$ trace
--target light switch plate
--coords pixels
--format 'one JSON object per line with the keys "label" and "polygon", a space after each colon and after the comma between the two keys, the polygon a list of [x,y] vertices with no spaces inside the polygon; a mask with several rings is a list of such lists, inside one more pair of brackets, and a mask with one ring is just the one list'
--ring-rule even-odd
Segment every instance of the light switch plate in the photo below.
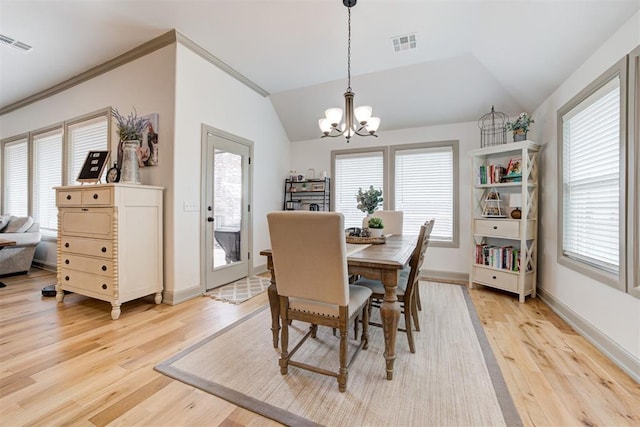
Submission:
{"label": "light switch plate", "polygon": [[187,202],[189,201],[184,201],[183,205],[183,209],[185,212],[192,211],[199,211],[200,207],[199,202],[195,201]]}

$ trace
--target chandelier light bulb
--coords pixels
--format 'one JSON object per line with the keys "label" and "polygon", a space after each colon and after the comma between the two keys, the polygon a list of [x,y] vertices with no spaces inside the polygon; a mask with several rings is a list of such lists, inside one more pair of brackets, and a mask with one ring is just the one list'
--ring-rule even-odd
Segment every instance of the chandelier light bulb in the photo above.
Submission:
{"label": "chandelier light bulb", "polygon": [[361,106],[356,108],[355,107],[354,113],[357,121],[361,124],[366,124],[369,120],[371,118],[372,112],[372,107],[368,106]]}
{"label": "chandelier light bulb", "polygon": [[339,124],[342,118],[343,112],[341,108],[330,108],[325,111],[325,116],[331,125],[336,126]]}
{"label": "chandelier light bulb", "polygon": [[331,129],[331,125],[330,121],[326,118],[324,118],[318,120],[318,123],[321,130],[325,135],[329,133]]}
{"label": "chandelier light bulb", "polygon": [[367,126],[367,130],[368,130],[370,134],[372,134],[376,132],[380,124],[380,118],[376,117],[371,117],[368,121]]}

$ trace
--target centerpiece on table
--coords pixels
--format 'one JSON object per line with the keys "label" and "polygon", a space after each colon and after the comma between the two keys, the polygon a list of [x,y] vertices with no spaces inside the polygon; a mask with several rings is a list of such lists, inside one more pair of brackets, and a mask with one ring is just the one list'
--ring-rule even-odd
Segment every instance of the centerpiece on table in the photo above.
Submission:
{"label": "centerpiece on table", "polygon": [[512,122],[510,121],[506,123],[506,129],[512,131],[513,135],[514,142],[523,141],[527,139],[527,134],[530,129],[530,124],[534,123],[533,119],[527,112],[523,112]]}
{"label": "centerpiece on table", "polygon": [[374,229],[373,234],[378,234],[378,238],[382,233],[383,225],[381,219],[379,223],[375,220],[372,224],[371,220],[376,218],[369,218],[381,205],[383,201],[382,191],[370,186],[368,190],[364,191],[360,187],[357,196],[357,208],[368,215],[366,221],[368,227],[369,233],[373,238],[372,231]]}
{"label": "centerpiece on table", "polygon": [[139,161],[140,143],[142,139],[142,134],[148,125],[149,119],[138,117],[135,110],[127,116],[121,115],[118,110],[113,108],[113,116],[116,121],[117,130],[123,151],[121,169],[121,182],[126,183],[140,184]]}
{"label": "centerpiece on table", "polygon": [[384,226],[382,219],[379,217],[371,217],[368,221],[368,232],[370,237],[382,237],[382,234]]}

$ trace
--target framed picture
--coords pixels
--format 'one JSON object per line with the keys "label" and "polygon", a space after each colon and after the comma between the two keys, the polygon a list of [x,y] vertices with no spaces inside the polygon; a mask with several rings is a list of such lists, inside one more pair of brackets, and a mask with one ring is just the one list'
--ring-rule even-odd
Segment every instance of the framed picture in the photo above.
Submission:
{"label": "framed picture", "polygon": [[99,182],[101,178],[110,155],[110,151],[106,150],[104,151],[89,151],[86,159],[76,181],[83,183],[87,182],[92,183]]}

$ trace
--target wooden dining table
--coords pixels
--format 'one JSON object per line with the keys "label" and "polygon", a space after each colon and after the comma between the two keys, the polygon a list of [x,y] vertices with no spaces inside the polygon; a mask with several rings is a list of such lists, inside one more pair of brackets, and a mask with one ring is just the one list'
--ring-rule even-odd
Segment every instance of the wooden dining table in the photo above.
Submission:
{"label": "wooden dining table", "polygon": [[[0,239],[0,250],[5,247],[8,246],[12,246],[16,245],[16,242],[14,241],[7,240],[3,239]],[[2,282],[0,280],[0,288],[7,286]]]}
{"label": "wooden dining table", "polygon": [[[379,280],[383,283],[385,290],[385,296],[380,311],[384,334],[385,346],[384,356],[386,367],[386,378],[392,381],[395,358],[395,348],[397,329],[401,311],[397,298],[396,293],[400,272],[410,261],[416,242],[416,236],[398,235],[389,235],[384,244],[374,244],[365,246],[348,244],[347,255],[348,270],[349,274],[363,276],[370,279]],[[276,279],[277,275],[273,263],[271,249],[261,250],[260,254],[267,257],[267,266],[271,274],[271,283],[268,289],[268,294],[272,319],[272,331],[274,348],[278,348],[278,337],[280,329],[280,310]]]}

